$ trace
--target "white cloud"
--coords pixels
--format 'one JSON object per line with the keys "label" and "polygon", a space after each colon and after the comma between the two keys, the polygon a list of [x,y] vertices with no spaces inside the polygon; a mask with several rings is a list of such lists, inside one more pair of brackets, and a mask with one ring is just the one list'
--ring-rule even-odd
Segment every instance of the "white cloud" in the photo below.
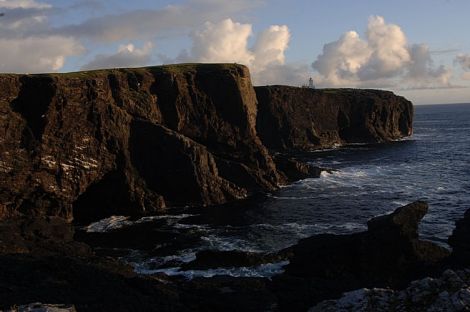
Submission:
{"label": "white cloud", "polygon": [[249,40],[253,33],[251,24],[243,24],[235,22],[231,19],[226,19],[216,23],[206,22],[201,29],[192,32],[191,36],[192,44],[191,51],[183,50],[178,57],[174,59],[164,56],[159,56],[165,63],[176,62],[204,62],[215,63],[219,62],[240,63],[249,67],[252,74],[253,81],[257,84],[278,83],[282,82],[288,83],[285,77],[289,76],[297,81],[301,75],[304,82],[306,77],[299,72],[306,70],[304,66],[290,65],[285,65],[285,54],[290,38],[290,31],[286,25],[273,25],[258,34],[253,47],[249,47]]}
{"label": "white cloud", "polygon": [[290,36],[289,28],[285,25],[272,25],[266,30],[260,33],[257,38],[253,51],[256,57],[255,58],[253,66],[256,68],[261,70],[270,65],[281,65],[285,63],[285,52],[288,47]]}
{"label": "white cloud", "polygon": [[461,78],[465,80],[470,80],[470,54],[460,54],[458,55],[457,55],[454,61],[454,63],[458,64],[464,72],[462,73]]}
{"label": "white cloud", "polygon": [[121,14],[109,15],[91,18],[77,25],[69,25],[55,29],[54,32],[58,34],[77,37],[81,37],[94,40],[98,42],[109,42],[127,40],[134,40],[141,39],[148,40],[160,35],[177,34],[185,33],[195,27],[195,25],[200,25],[207,21],[217,20],[224,16],[231,16],[240,12],[245,11],[260,5],[265,1],[259,0],[188,0],[178,5],[171,5],[158,9],[142,9],[125,12]]}
{"label": "white cloud", "polygon": [[136,48],[133,44],[121,45],[118,49],[116,53],[112,54],[100,54],[96,56],[92,61],[82,67],[82,69],[90,70],[91,69],[109,68],[128,67],[135,67],[144,66],[149,64],[151,60],[151,54],[153,46],[151,42],[146,42],[142,48]]}
{"label": "white cloud", "polygon": [[0,0],[0,7],[5,15],[0,18],[0,31],[1,35],[0,42],[0,72],[10,72],[21,73],[28,72],[33,73],[57,71],[61,69],[64,65],[67,57],[83,53],[84,48],[76,39],[64,36],[56,35],[49,35],[45,33],[50,28],[47,16],[53,9],[52,5],[32,0]]}
{"label": "white cloud", "polygon": [[38,9],[51,8],[51,5],[45,3],[41,3],[34,0],[0,0],[0,8],[13,9],[21,8],[22,9],[32,9],[30,8]]}
{"label": "white cloud", "polygon": [[452,71],[443,66],[434,67],[433,61],[431,57],[431,53],[428,46],[424,44],[413,44],[410,49],[411,61],[407,69],[408,71],[406,77],[408,84],[415,88],[437,87],[441,86],[446,87],[450,86],[450,79],[452,75]]}
{"label": "white cloud", "polygon": [[450,87],[449,82],[452,72],[444,66],[434,68],[429,48],[425,45],[409,45],[405,34],[399,26],[386,23],[383,17],[373,15],[369,20],[365,39],[360,38],[357,32],[353,31],[346,32],[339,40],[324,45],[323,51],[312,65],[319,75],[315,77],[316,83],[323,86],[375,87],[398,87],[412,88],[435,87]]}
{"label": "white cloud", "polygon": [[28,73],[36,73],[54,71],[60,70],[64,65],[66,57],[82,52],[82,46],[73,39],[56,36],[48,36],[50,37],[36,38],[32,37],[17,39],[0,39],[0,72]]}
{"label": "white cloud", "polygon": [[252,34],[252,26],[248,24],[242,24],[234,22],[230,19],[226,19],[218,23],[205,22],[203,30],[194,32],[191,36],[193,43],[191,51],[191,58],[195,59],[201,62],[235,62],[248,65],[252,63],[254,59],[254,53],[248,49],[248,39]]}

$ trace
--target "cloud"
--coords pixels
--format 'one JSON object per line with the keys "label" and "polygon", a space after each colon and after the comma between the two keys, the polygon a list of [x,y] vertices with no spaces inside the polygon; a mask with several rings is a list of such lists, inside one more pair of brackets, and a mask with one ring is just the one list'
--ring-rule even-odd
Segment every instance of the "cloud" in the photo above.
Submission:
{"label": "cloud", "polygon": [[435,68],[431,57],[431,53],[428,46],[424,44],[413,44],[410,49],[411,61],[407,69],[408,71],[405,78],[412,87],[416,88],[437,87],[441,86],[446,87],[450,87],[450,79],[452,75],[452,71],[441,65]]}
{"label": "cloud", "polygon": [[37,9],[51,8],[51,5],[45,3],[41,3],[33,0],[0,0],[0,8],[2,9],[6,8],[7,9],[18,9],[16,8],[28,9],[32,8]]}
{"label": "cloud", "polygon": [[289,65],[285,65],[285,54],[290,38],[290,31],[286,25],[273,25],[258,34],[252,47],[249,46],[249,40],[253,35],[252,25],[235,22],[231,19],[226,19],[219,22],[206,22],[201,29],[192,32],[190,36],[193,45],[189,51],[183,50],[178,57],[174,59],[164,56],[159,56],[165,63],[180,62],[204,62],[215,63],[219,62],[240,63],[249,67],[252,74],[253,81],[258,84],[287,82],[285,77],[289,76],[297,81],[301,75],[304,82],[306,77],[299,72],[305,70],[305,66]]}
{"label": "cloud", "polygon": [[457,55],[454,61],[454,63],[460,65],[461,69],[464,71],[461,76],[462,79],[466,80],[470,80],[470,54],[461,54]]}
{"label": "cloud", "polygon": [[316,83],[322,86],[376,87],[396,87],[406,83],[406,88],[439,87],[450,87],[449,81],[452,72],[444,66],[434,67],[429,48],[423,44],[417,44],[409,45],[405,34],[398,25],[387,24],[382,16],[371,16],[369,20],[365,39],[361,38],[357,32],[353,31],[346,32],[336,41],[324,45],[322,54],[319,55],[312,65],[313,69],[320,75],[315,76]]}
{"label": "cloud", "polygon": [[260,33],[257,38],[253,51],[256,57],[255,58],[253,66],[262,70],[271,65],[281,65],[285,63],[285,52],[288,47],[290,36],[290,31],[286,25],[272,25],[266,30]]}
{"label": "cloud", "polygon": [[252,26],[249,24],[242,24],[234,22],[230,19],[226,19],[218,23],[205,22],[203,29],[192,33],[191,37],[193,44],[191,50],[191,58],[201,62],[235,62],[250,65],[254,60],[255,56],[253,52],[248,49],[248,40],[252,33]]}
{"label": "cloud", "polygon": [[118,48],[117,53],[111,54],[100,54],[96,56],[92,61],[82,67],[85,70],[107,68],[130,67],[135,67],[144,66],[149,64],[151,60],[151,54],[153,46],[151,42],[146,42],[141,49],[137,48],[132,44],[122,45]]}
{"label": "cloud", "polygon": [[[0,56],[7,56],[0,60],[1,65],[0,70],[19,72],[55,71],[61,69],[68,56],[80,54],[86,51],[81,44],[89,44],[90,40],[104,47],[110,43],[120,43],[138,40],[151,41],[158,37],[187,35],[193,28],[206,27],[205,21],[218,20],[223,16],[232,16],[261,5],[266,0],[187,0],[175,5],[170,5],[157,9],[133,10],[122,13],[89,18],[76,24],[53,26],[48,18],[60,12],[66,14],[72,7],[85,8],[100,4],[95,0],[85,0],[75,1],[71,6],[61,7],[52,6],[39,0],[0,0],[0,8],[6,14],[0,18]],[[142,48],[121,49],[115,53],[97,55],[83,67],[87,68],[126,66],[138,66],[146,64],[150,61],[151,47],[147,46]],[[249,28],[246,38],[251,35],[251,25],[234,23],[230,26],[227,22],[227,27],[232,26],[233,36],[228,40],[224,40],[213,33],[213,38],[219,39],[219,47],[228,44],[237,51],[243,51],[235,58],[241,62],[250,62],[250,51],[242,46],[233,41]],[[202,59],[206,56],[211,59],[221,57],[227,52],[222,51],[218,56],[203,50],[198,52],[196,44],[194,54]],[[17,59],[37,60],[30,63],[16,61],[6,64],[14,50],[17,54]],[[217,30],[213,29],[201,36],[206,37],[212,32]],[[244,38],[240,38],[238,43],[244,45]],[[230,29],[224,28],[225,34],[230,34]],[[42,42],[50,44],[49,51]],[[27,51],[17,48],[28,46]]]}
{"label": "cloud", "polygon": [[56,35],[49,35],[45,33],[50,27],[47,15],[55,9],[49,4],[31,0],[0,0],[0,9],[6,14],[0,18],[0,31],[1,35],[0,42],[0,72],[7,72],[22,73],[26,72],[33,73],[57,71],[61,69],[64,65],[67,57],[80,54],[84,52],[84,48],[76,39],[64,36]]}
{"label": "cloud", "polygon": [[57,28],[53,31],[57,34],[90,39],[100,42],[109,42],[127,40],[148,39],[167,34],[171,34],[185,32],[191,29],[196,25],[200,25],[207,21],[218,19],[222,16],[231,16],[238,13],[260,5],[265,1],[257,0],[240,0],[236,1],[228,0],[189,0],[181,4],[175,5],[168,5],[164,8],[158,9],[135,10],[119,14],[102,16],[89,19],[76,25],[69,25]]}
{"label": "cloud", "polygon": [[32,37],[17,39],[0,39],[0,72],[28,73],[36,73],[54,71],[61,69],[64,65],[66,57],[82,53],[83,47],[73,39],[56,36],[50,36],[48,37],[36,38]]}

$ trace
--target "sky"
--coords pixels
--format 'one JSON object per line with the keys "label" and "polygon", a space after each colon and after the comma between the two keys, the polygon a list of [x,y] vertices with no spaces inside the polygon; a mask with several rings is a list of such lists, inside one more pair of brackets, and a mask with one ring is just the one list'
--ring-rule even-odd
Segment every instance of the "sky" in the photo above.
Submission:
{"label": "sky", "polygon": [[393,1],[363,0],[174,0],[0,0],[0,72],[19,73],[63,72],[103,68],[134,67],[186,62],[221,62],[240,63],[249,66],[254,85],[272,84],[303,85],[312,77],[317,87],[345,87],[386,89],[408,98],[416,104],[470,103],[470,37],[469,0],[397,0]]}

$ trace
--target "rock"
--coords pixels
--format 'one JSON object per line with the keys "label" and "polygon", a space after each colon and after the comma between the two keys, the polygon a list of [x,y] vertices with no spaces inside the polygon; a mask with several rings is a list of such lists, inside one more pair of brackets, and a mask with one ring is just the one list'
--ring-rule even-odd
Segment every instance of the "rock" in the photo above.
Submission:
{"label": "rock", "polygon": [[284,155],[275,155],[273,158],[277,168],[280,173],[284,175],[289,182],[295,181],[308,178],[318,178],[324,169],[313,166],[303,162],[297,160],[291,157],[288,157]]}
{"label": "rock", "polygon": [[255,88],[258,100],[257,131],[264,145],[271,149],[280,151],[288,149],[306,150],[329,147],[350,143],[364,143],[387,142],[411,135],[412,131],[413,107],[411,103],[405,99],[390,92],[375,90],[343,89],[313,89],[282,86],[264,86]]}
{"label": "rock", "polygon": [[418,201],[399,208],[395,210],[392,214],[380,216],[372,219],[367,222],[369,232],[374,233],[374,235],[387,236],[394,236],[398,235],[406,238],[413,239],[418,238],[418,226],[420,221],[425,215],[427,213],[428,207],[427,203],[422,201]]}
{"label": "rock", "polygon": [[182,301],[187,302],[188,311],[231,311],[235,312],[242,311],[279,311],[276,296],[270,290],[268,286],[268,280],[261,278],[238,278],[223,276],[209,278],[200,278],[189,281],[181,286],[182,294]]}
{"label": "rock", "polygon": [[325,234],[313,236],[302,240],[292,248],[293,255],[283,275],[274,278],[274,284],[278,289],[282,307],[290,307],[294,310],[302,310],[321,300],[335,297],[346,291],[367,287],[403,287],[412,280],[429,274],[439,269],[441,262],[450,254],[447,250],[430,242],[419,240],[417,231],[418,223],[427,211],[427,204],[423,202],[416,202],[409,205],[399,208],[392,214],[375,218],[368,222],[368,231],[347,235],[335,235]]}
{"label": "rock", "polygon": [[470,264],[470,209],[465,212],[464,217],[456,222],[456,226],[453,231],[452,235],[449,237],[448,242],[452,249],[452,254],[449,262],[452,266],[465,267]]}
{"label": "rock", "polygon": [[0,75],[0,110],[2,114],[0,121],[0,153],[1,157],[0,194],[0,219],[16,215],[55,215],[85,223],[112,215],[139,215],[153,213],[167,206],[206,205],[219,204],[242,197],[254,192],[274,190],[283,181],[278,175],[273,161],[256,134],[255,128],[257,108],[256,96],[246,67],[232,64],[186,65],[96,71],[65,74],[29,75]]}
{"label": "rock", "polygon": [[70,223],[63,219],[56,217],[45,217],[39,218],[12,219],[0,222],[0,254],[28,254],[33,253],[39,255],[48,256],[57,254],[71,256],[88,256],[92,254],[90,247],[74,240],[74,229]]}
{"label": "rock", "polygon": [[[420,280],[413,281],[406,289],[400,290],[385,289],[381,288],[365,289],[360,289],[343,294],[339,299],[324,301],[316,305],[309,310],[311,312],[323,311],[327,312],[332,311],[361,311],[365,312],[382,311],[395,311],[399,312],[418,311],[468,311],[470,306],[470,275],[465,271],[458,271],[446,270],[440,277],[434,278],[427,278]],[[465,276],[464,280],[459,279],[459,283],[456,283],[455,276]]]}
{"label": "rock", "polygon": [[390,92],[365,90],[315,90],[280,87],[253,88],[247,67],[235,64],[183,64],[133,69],[115,69],[63,74],[21,75],[1,74],[0,86],[0,220],[18,216],[57,216],[80,223],[87,223],[113,215],[137,216],[157,213],[166,207],[219,205],[260,192],[273,191],[283,184],[296,179],[318,175],[318,170],[296,161],[278,158],[276,165],[260,138],[269,148],[309,148],[348,142],[382,142],[411,134],[412,104]]}

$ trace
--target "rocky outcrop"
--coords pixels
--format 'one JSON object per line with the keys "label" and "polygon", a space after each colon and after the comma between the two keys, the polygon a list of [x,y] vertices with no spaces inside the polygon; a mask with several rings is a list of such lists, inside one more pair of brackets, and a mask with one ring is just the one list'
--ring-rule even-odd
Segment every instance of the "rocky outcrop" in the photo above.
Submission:
{"label": "rocky outcrop", "polygon": [[448,242],[452,249],[452,254],[450,259],[450,263],[452,266],[463,267],[468,267],[470,264],[470,209],[465,212],[464,217],[456,222],[456,226],[451,236],[449,237]]}
{"label": "rocky outcrop", "polygon": [[314,303],[326,299],[338,297],[343,292],[365,287],[388,287],[397,288],[404,287],[411,281],[431,273],[439,267],[442,261],[448,257],[449,252],[445,249],[430,242],[419,240],[417,231],[418,223],[424,216],[428,207],[425,202],[416,202],[398,209],[392,214],[371,219],[368,223],[368,231],[349,235],[332,235],[328,234],[318,235],[302,240],[292,248],[293,256],[283,275],[275,278],[274,285],[281,299],[281,304],[284,308],[288,307],[292,310],[304,311]]}
{"label": "rocky outcrop", "polygon": [[258,88],[255,94],[247,67],[234,64],[183,64],[135,69],[119,69],[63,74],[23,75],[0,75],[0,219],[18,216],[57,216],[80,222],[87,222],[113,215],[139,215],[155,213],[166,207],[222,204],[258,192],[275,190],[280,184],[313,175],[318,175],[319,171],[292,159],[277,157],[275,162],[258,136],[257,131],[269,148],[325,146],[338,142],[378,142],[411,134],[411,103],[388,92],[374,91],[319,91],[286,87]]}
{"label": "rocky outcrop", "polygon": [[360,289],[346,293],[337,300],[330,300],[322,302],[310,309],[309,312],[359,311],[364,312],[386,311],[407,312],[430,311],[468,311],[470,304],[470,270],[464,270],[454,271],[452,270],[447,270],[439,277],[434,278],[430,277],[414,281],[405,289],[400,291],[389,289],[380,288],[366,289]]}
{"label": "rocky outcrop", "polygon": [[264,86],[255,88],[259,104],[258,106],[257,129],[262,141],[268,148],[281,151],[288,149],[307,150],[328,147],[350,143],[367,143],[384,142],[394,140],[411,135],[412,131],[413,108],[412,103],[401,97],[395,95],[391,92],[375,90],[343,89],[314,89],[283,86]]}
{"label": "rocky outcrop", "polygon": [[[317,235],[300,241],[297,245],[274,254],[269,254],[235,251],[200,251],[195,260],[186,264],[186,269],[249,267],[276,261],[290,259],[284,273],[271,278],[218,276],[188,280],[180,277],[170,277],[160,274],[149,276],[136,275],[129,266],[107,257],[100,257],[84,244],[73,241],[73,227],[59,218],[41,218],[0,222],[0,267],[9,268],[0,272],[0,309],[36,302],[75,304],[78,311],[126,311],[130,310],[161,311],[305,311],[313,306],[313,311],[333,311],[337,309],[373,311],[390,308],[403,307],[403,311],[420,311],[426,308],[452,307],[456,310],[469,303],[469,270],[448,270],[442,274],[442,260],[448,256],[448,251],[431,243],[419,240],[416,230],[418,223],[427,211],[427,203],[417,202],[398,209],[392,214],[375,218],[368,222],[369,231],[348,235]],[[136,248],[150,249],[157,242],[151,240],[162,235],[149,231],[144,222],[143,228],[133,233],[121,228],[129,236],[135,235],[143,243]],[[136,246],[134,242],[123,242],[119,235],[99,241],[97,245],[122,248]],[[147,247],[144,232],[151,242]],[[435,276],[411,282],[429,275]]]}

